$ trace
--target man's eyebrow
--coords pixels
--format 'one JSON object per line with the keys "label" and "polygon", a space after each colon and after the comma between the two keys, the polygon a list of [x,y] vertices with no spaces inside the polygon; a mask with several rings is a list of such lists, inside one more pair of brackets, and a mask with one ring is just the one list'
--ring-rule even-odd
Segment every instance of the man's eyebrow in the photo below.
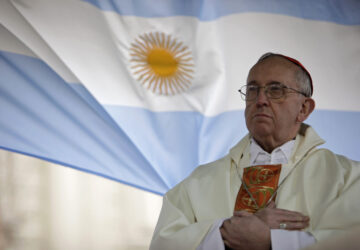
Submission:
{"label": "man's eyebrow", "polygon": [[248,81],[247,85],[258,85],[256,81],[254,80],[253,80],[249,82]]}
{"label": "man's eyebrow", "polygon": [[[253,80],[249,82],[248,81],[247,85],[259,85],[257,81],[255,80]],[[282,85],[280,84],[284,84],[283,83],[276,81],[271,81],[269,82],[265,85],[277,84]]]}
{"label": "man's eyebrow", "polygon": [[272,81],[266,84],[267,85],[273,84],[277,84],[281,85],[283,83],[276,81]]}

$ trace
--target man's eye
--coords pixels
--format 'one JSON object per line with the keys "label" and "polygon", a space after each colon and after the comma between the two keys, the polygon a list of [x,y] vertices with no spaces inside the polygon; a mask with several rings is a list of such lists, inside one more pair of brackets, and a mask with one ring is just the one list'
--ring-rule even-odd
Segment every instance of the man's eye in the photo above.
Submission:
{"label": "man's eye", "polygon": [[282,91],[283,88],[281,86],[275,85],[273,86],[269,86],[269,91],[274,92]]}
{"label": "man's eye", "polygon": [[250,92],[257,92],[258,87],[256,86],[248,86],[247,91]]}

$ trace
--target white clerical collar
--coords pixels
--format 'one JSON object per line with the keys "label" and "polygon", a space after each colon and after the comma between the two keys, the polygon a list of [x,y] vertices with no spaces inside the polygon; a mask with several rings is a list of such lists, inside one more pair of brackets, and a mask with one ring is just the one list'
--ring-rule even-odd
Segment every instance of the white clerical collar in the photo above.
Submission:
{"label": "white clerical collar", "polygon": [[270,153],[269,153],[262,149],[260,145],[252,138],[251,137],[250,152],[250,165],[255,165],[276,164],[284,164],[288,163],[293,147],[295,143],[295,140],[291,140],[276,148]]}

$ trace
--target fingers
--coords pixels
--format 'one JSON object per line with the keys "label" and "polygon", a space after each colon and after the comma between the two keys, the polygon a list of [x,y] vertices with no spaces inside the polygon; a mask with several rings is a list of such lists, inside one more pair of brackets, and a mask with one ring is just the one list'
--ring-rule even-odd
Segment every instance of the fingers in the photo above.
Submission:
{"label": "fingers", "polygon": [[238,245],[240,241],[239,238],[240,234],[238,230],[238,225],[236,225],[236,221],[234,224],[234,219],[235,221],[241,218],[239,217],[232,217],[229,219],[225,220],[220,228],[220,231],[222,239],[224,243],[227,247],[234,248]]}
{"label": "fingers", "polygon": [[[310,218],[298,212],[282,209],[276,208],[272,208],[275,204],[269,204],[269,206],[256,212],[255,215],[264,222],[272,229],[279,229],[296,230],[300,230],[305,228],[309,226],[309,222]],[[281,228],[280,224],[283,224]],[[284,227],[285,223],[287,225]]]}
{"label": "fingers", "polygon": [[276,220],[276,222],[273,222],[271,228],[276,229],[296,230],[301,230],[307,228],[309,225],[309,219],[305,220],[295,221],[293,219],[292,221],[286,220]]}
{"label": "fingers", "polygon": [[283,211],[276,211],[276,214],[279,220],[291,222],[308,222],[310,218],[309,217],[302,214],[298,212],[289,211],[285,210],[285,212]]}
{"label": "fingers", "polygon": [[[222,239],[225,245],[232,249],[269,249],[271,241],[270,238],[270,229],[265,223],[255,216],[246,212],[244,213],[238,213],[246,216],[234,216],[230,218],[225,220],[220,228]],[[260,248],[259,246],[264,246]]]}
{"label": "fingers", "polygon": [[[309,221],[309,217],[304,215],[303,214],[299,212],[282,209],[276,208],[274,208],[266,207],[263,212],[268,214],[272,216],[276,216],[279,219],[285,221],[301,222],[305,221]],[[259,213],[261,211],[260,209]]]}
{"label": "fingers", "polygon": [[309,226],[309,222],[308,221],[306,222],[285,222],[279,223],[278,229],[293,230],[301,230]]}

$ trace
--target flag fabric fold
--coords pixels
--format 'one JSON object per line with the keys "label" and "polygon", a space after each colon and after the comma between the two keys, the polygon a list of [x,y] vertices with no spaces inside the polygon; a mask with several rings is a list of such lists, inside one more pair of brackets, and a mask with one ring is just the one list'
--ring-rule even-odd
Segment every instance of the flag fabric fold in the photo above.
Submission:
{"label": "flag fabric fold", "polygon": [[314,97],[317,102],[317,110],[308,121],[328,142],[327,146],[336,152],[360,160],[356,149],[360,140],[360,131],[356,126],[360,121],[360,105],[358,101],[360,70],[358,62],[360,55],[360,6],[358,1],[307,1],[284,4],[282,0],[264,1],[155,1],[102,1],[90,0],[84,1],[6,0],[0,3],[0,148],[33,156],[98,175],[162,195],[184,178],[198,165],[217,159],[225,154],[246,132],[243,114],[244,105],[237,91],[246,81],[247,72],[261,54],[270,51],[288,55],[300,60],[311,73],[314,81]]}

